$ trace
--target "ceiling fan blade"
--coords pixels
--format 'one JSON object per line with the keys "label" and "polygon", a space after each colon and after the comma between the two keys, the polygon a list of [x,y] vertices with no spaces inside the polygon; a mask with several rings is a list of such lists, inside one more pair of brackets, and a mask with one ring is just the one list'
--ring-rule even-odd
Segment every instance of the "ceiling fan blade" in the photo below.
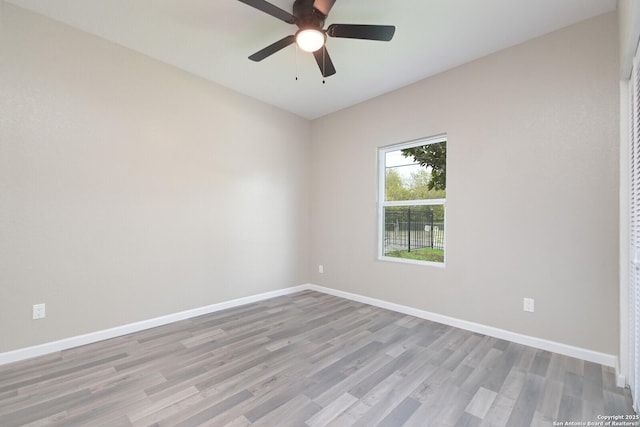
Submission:
{"label": "ceiling fan blade", "polygon": [[291,24],[295,24],[297,20],[293,15],[268,2],[264,0],[237,0],[243,3],[255,8],[274,17],[283,21]]}
{"label": "ceiling fan blade", "polygon": [[315,0],[313,6],[315,9],[322,13],[325,17],[328,16],[330,11],[334,4],[335,4],[336,0]]}
{"label": "ceiling fan blade", "polygon": [[395,26],[383,25],[368,25],[346,24],[333,24],[328,27],[326,33],[332,37],[361,39],[383,41],[389,41],[393,38],[395,31]]}
{"label": "ceiling fan blade", "polygon": [[295,42],[295,35],[291,35],[281,39],[259,51],[248,57],[250,58],[248,59],[258,62],[262,60]]}
{"label": "ceiling fan blade", "polygon": [[324,78],[332,75],[336,73],[336,71],[332,61],[325,46],[321,47],[323,48],[316,50],[313,54]]}

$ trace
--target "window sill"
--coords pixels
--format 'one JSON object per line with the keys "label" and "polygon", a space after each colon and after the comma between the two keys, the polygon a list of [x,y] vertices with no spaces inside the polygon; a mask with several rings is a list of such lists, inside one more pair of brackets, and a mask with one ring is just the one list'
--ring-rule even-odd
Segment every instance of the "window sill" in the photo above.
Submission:
{"label": "window sill", "polygon": [[378,259],[380,261],[391,262],[405,264],[410,264],[435,267],[444,269],[445,267],[446,261],[441,263],[439,262],[423,261],[410,259],[393,257],[383,256],[379,256]]}

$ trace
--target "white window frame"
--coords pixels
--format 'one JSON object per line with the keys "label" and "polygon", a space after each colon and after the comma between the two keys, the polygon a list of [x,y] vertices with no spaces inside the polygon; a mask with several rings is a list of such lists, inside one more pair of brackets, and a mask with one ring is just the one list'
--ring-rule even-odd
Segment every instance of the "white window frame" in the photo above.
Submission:
{"label": "white window frame", "polygon": [[[438,199],[428,199],[397,201],[385,201],[386,190],[385,186],[386,180],[386,153],[414,147],[444,142],[448,144],[447,134],[438,135],[386,146],[378,148],[378,219],[377,223],[378,245],[377,250],[378,260],[385,261],[432,266],[443,268],[445,267],[447,255],[446,244],[447,237],[446,202],[446,198]],[[384,230],[384,211],[385,207],[401,206],[429,206],[432,205],[444,205],[444,262],[439,262],[415,260],[403,258],[386,256],[384,254],[385,235]]]}

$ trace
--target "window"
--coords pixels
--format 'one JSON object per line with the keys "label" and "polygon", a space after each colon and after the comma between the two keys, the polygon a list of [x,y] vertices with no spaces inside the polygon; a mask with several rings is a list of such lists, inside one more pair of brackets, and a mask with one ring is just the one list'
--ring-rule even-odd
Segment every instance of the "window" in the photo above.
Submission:
{"label": "window", "polygon": [[399,144],[379,149],[379,259],[422,264],[444,265],[445,251],[446,167],[446,134],[408,143]]}

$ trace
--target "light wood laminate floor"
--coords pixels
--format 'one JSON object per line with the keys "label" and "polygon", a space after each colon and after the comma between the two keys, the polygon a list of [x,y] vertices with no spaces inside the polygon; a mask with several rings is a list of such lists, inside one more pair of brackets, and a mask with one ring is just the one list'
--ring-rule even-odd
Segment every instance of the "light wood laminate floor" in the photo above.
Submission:
{"label": "light wood laminate floor", "polygon": [[219,312],[61,352],[0,367],[0,426],[200,426],[422,426],[552,426],[554,421],[598,421],[598,416],[633,414],[628,390],[616,388],[613,369],[320,293],[307,291]]}

